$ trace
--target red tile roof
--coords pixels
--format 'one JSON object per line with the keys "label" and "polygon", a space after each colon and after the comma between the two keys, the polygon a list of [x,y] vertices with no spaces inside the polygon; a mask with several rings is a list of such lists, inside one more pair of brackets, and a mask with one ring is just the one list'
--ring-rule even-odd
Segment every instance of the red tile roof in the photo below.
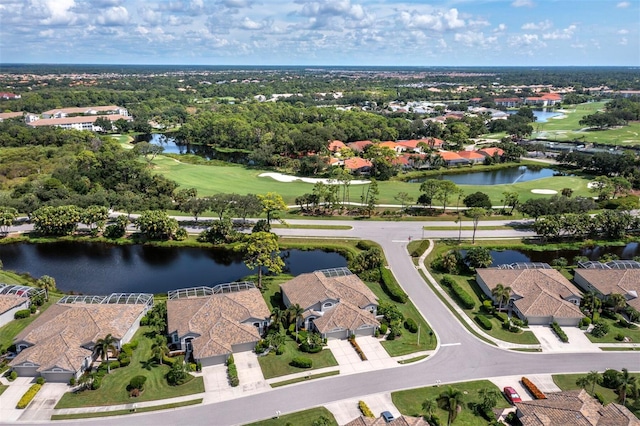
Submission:
{"label": "red tile roof", "polygon": [[347,144],[348,147],[355,151],[360,151],[364,150],[365,147],[371,144],[372,144],[372,142],[368,140],[363,140],[365,141],[359,141],[351,142]]}
{"label": "red tile roof", "polygon": [[345,168],[352,170],[357,170],[368,167],[372,167],[372,163],[369,160],[358,157],[354,157],[344,161],[344,164]]}
{"label": "red tile roof", "polygon": [[484,148],[479,150],[478,152],[483,153],[488,156],[493,156],[497,153],[500,156],[504,155],[504,151],[502,149],[495,147],[491,147],[489,148]]}
{"label": "red tile roof", "polygon": [[465,158],[470,160],[475,159],[483,159],[486,157],[485,156],[476,151],[458,151],[457,153],[460,157]]}
{"label": "red tile roof", "polygon": [[328,149],[332,152],[337,152],[341,149],[346,147],[347,145],[342,142],[343,141],[338,140],[334,140],[329,143]]}
{"label": "red tile roof", "polygon": [[438,154],[439,155],[446,161],[463,160],[461,156],[456,153],[448,151],[439,151]]}

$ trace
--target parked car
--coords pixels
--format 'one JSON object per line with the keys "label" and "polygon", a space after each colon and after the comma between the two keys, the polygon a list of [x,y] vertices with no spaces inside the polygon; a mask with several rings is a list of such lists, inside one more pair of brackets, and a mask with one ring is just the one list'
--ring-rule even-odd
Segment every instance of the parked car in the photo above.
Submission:
{"label": "parked car", "polygon": [[385,421],[385,422],[389,423],[394,420],[394,417],[392,413],[388,411],[385,411],[381,413],[381,415]]}
{"label": "parked car", "polygon": [[517,402],[522,402],[522,400],[518,393],[516,392],[514,388],[510,387],[504,387],[503,391],[508,401],[512,404],[516,403]]}

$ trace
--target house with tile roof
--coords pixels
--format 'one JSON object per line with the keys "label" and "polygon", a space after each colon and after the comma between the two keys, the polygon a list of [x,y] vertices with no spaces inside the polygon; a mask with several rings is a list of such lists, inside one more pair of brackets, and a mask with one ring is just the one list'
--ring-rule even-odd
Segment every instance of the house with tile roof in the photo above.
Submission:
{"label": "house with tile roof", "polygon": [[177,290],[169,292],[167,303],[167,325],[171,344],[179,350],[185,351],[185,358],[201,362],[204,367],[224,363],[233,352],[252,351],[270,323],[270,312],[259,290],[250,282],[222,284],[212,287],[197,287]]}
{"label": "house with tile roof", "polygon": [[575,269],[574,282],[585,291],[594,291],[603,297],[603,298],[612,294],[620,294],[624,296],[628,305],[639,311],[640,311],[640,297],[638,297],[640,292],[640,262],[628,261],[622,261],[626,264],[630,264],[631,268],[619,268],[614,266],[622,264],[618,261],[613,261],[603,265],[598,269],[586,267],[582,264]]}
{"label": "house with tile roof", "polygon": [[23,112],[2,112],[4,113],[0,113],[0,122],[4,121],[6,119],[16,118],[20,118],[24,116],[26,114]]}
{"label": "house with tile roof", "polygon": [[403,146],[398,143],[391,141],[386,141],[384,142],[380,142],[378,145],[381,147],[385,147],[390,149],[396,153],[397,154],[398,154],[405,150]]}
{"label": "house with tile roof", "polygon": [[348,146],[341,141],[339,140],[334,140],[329,143],[329,144],[328,148],[331,153],[337,153],[342,149],[347,147]]}
{"label": "house with tile roof", "polygon": [[485,156],[480,153],[476,151],[468,151],[464,150],[466,151],[458,151],[457,154],[461,157],[465,159],[471,164],[480,164],[484,162]]}
{"label": "house with tile roof", "polygon": [[470,162],[465,158],[454,152],[441,150],[437,153],[444,161],[447,166],[452,166],[468,164]]}
{"label": "house with tile roof", "polygon": [[496,147],[486,147],[488,148],[483,148],[477,151],[479,153],[487,157],[492,157],[497,156],[501,157],[503,156],[505,152],[501,149]]}
{"label": "house with tile roof", "polygon": [[583,388],[582,390],[577,390],[546,394],[547,399],[538,399],[530,401],[515,402],[517,416],[523,426],[548,426],[563,425],[586,426],[640,426],[640,420],[628,409],[622,405],[615,403],[611,403],[604,406],[597,400],[589,395]]}
{"label": "house with tile roof", "polygon": [[511,293],[507,307],[512,310],[521,320],[527,320],[530,325],[547,325],[555,321],[562,326],[576,326],[584,316],[579,308],[582,297],[581,292],[557,270],[553,269],[547,264],[535,264],[526,263],[520,264],[502,265],[498,267],[476,269],[476,281],[485,294],[498,305],[491,292],[499,283],[506,287],[511,287]]}
{"label": "house with tile roof", "polygon": [[374,293],[361,281],[359,277],[346,268],[319,270],[311,273],[301,274],[280,286],[285,307],[298,304],[303,310],[303,314],[299,324],[308,330],[314,330],[320,333],[323,337],[344,339],[352,335],[373,335],[380,322],[376,319],[378,300]]}
{"label": "house with tile roof", "polygon": [[494,99],[494,103],[498,106],[500,106],[510,108],[514,108],[518,106],[522,103],[522,99],[515,97],[511,97],[513,98],[496,98]]}
{"label": "house with tile roof", "polygon": [[524,100],[524,104],[529,105],[533,105],[542,107],[551,106],[561,103],[562,99],[562,95],[558,93],[545,93],[541,95],[533,97],[526,97]]}
{"label": "house with tile roof", "polygon": [[146,313],[153,303],[153,296],[144,294],[114,294],[107,296],[66,296],[43,312],[13,340],[18,354],[10,363],[11,368],[21,376],[43,376],[47,381],[68,383],[72,377],[78,378],[85,369],[89,368],[95,359],[94,348],[97,341],[110,334],[115,338],[117,348],[130,341],[139,327],[140,320]]}
{"label": "house with tile roof", "polygon": [[367,159],[364,159],[360,157],[353,157],[343,161],[344,168],[349,170],[355,173],[369,173],[373,165],[371,161]]}
{"label": "house with tile roof", "polygon": [[347,147],[354,151],[355,153],[359,153],[363,152],[365,148],[369,145],[373,144],[373,142],[368,140],[364,140],[362,141],[358,141],[347,143]]}
{"label": "house with tile roof", "polygon": [[345,424],[344,426],[429,426],[429,423],[421,417],[414,417],[402,415],[388,422],[381,416],[374,418],[361,416]]}
{"label": "house with tile roof", "polygon": [[107,119],[113,123],[121,118],[126,121],[130,121],[134,120],[131,116],[117,115],[91,116],[93,115],[86,116],[77,116],[56,118],[38,119],[32,121],[28,121],[27,124],[32,127],[50,126],[54,126],[66,129],[82,130],[97,131],[101,131],[102,129],[94,124],[100,117]]}
{"label": "house with tile roof", "polygon": [[30,305],[30,300],[28,297],[24,297],[16,295],[8,295],[0,294],[0,327],[4,326],[13,320],[16,312],[20,310],[29,309]]}
{"label": "house with tile roof", "polygon": [[59,108],[46,111],[41,114],[43,119],[62,118],[73,116],[83,116],[112,115],[129,116],[128,109],[114,105],[108,105],[106,106],[74,107],[64,108]]}

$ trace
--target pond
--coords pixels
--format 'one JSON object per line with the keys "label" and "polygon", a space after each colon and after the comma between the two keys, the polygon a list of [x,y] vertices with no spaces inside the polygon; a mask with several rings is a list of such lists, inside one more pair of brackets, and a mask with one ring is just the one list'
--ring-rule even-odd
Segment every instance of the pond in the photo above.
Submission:
{"label": "pond", "polygon": [[[99,243],[80,243],[63,242],[47,244],[30,244],[24,243],[0,245],[0,254],[5,270],[12,270],[20,273],[26,272],[37,278],[46,275],[53,276],[60,291],[96,295],[103,295],[115,292],[131,292],[164,293],[170,290],[196,286],[209,286],[238,280],[254,272],[245,267],[239,254],[221,250],[201,248],[170,248],[141,245],[118,246]],[[282,252],[286,272],[296,275],[321,269],[347,266],[347,261],[341,254],[333,252],[291,250]]]}
{"label": "pond", "polygon": [[[440,174],[434,178],[449,180],[459,185],[487,185],[510,184],[535,180],[554,176],[558,172],[550,168],[530,166],[516,166],[497,170],[469,172],[460,174]],[[421,183],[428,179],[433,179],[434,175],[427,177],[408,180],[411,183]]]}
{"label": "pond", "polygon": [[[547,122],[550,118],[563,115],[562,114],[562,113],[551,110],[541,109],[535,109],[534,108],[533,113],[536,118],[536,123],[542,123]],[[516,111],[508,111],[509,114],[515,114],[518,112]]]}
{"label": "pond", "polygon": [[146,141],[152,144],[160,146],[164,148],[163,153],[174,154],[193,154],[210,160],[215,159],[227,162],[240,163],[248,163],[247,154],[243,152],[223,152],[207,145],[196,145],[180,143],[175,138],[163,134],[155,133],[136,136],[134,143]]}
{"label": "pond", "polygon": [[[573,262],[573,258],[577,256],[586,256],[589,260],[596,261],[606,254],[616,255],[621,259],[629,260],[640,255],[640,243],[635,242],[622,246],[597,246],[589,248],[584,248],[576,250],[552,250],[546,251],[524,250],[520,249],[514,250],[491,250],[491,254],[493,261],[491,266],[495,266],[520,262],[541,262],[551,264],[552,261],[561,257],[565,258],[571,265]],[[466,253],[466,250],[460,250],[463,257]]]}

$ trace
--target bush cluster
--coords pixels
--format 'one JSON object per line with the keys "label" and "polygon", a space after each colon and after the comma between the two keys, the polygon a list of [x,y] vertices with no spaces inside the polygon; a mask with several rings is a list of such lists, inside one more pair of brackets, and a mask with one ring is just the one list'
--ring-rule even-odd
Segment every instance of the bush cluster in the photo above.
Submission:
{"label": "bush cluster", "polygon": [[580,327],[588,327],[591,323],[591,318],[587,317],[583,317],[581,320],[580,325]]}
{"label": "bush cluster", "polygon": [[348,339],[350,343],[357,353],[361,359],[362,361],[366,361],[367,357],[366,356],[357,343],[354,335],[351,335]]}
{"label": "bush cluster", "polygon": [[609,325],[605,322],[601,320],[599,320],[594,323],[594,327],[591,332],[593,336],[598,338],[603,337],[607,335],[609,331]]}
{"label": "bush cluster", "polygon": [[379,331],[380,329],[380,334],[384,336],[387,333],[388,329],[388,325],[385,323],[381,323],[380,326]]}
{"label": "bush cluster", "polygon": [[45,378],[41,376],[40,376],[36,379],[36,383],[42,385],[45,383]]}
{"label": "bush cluster", "polygon": [[517,333],[521,331],[521,329],[517,326],[513,324],[509,321],[508,320],[504,322],[503,322],[501,327],[505,330],[513,333]]}
{"label": "bush cluster", "polygon": [[535,384],[525,377],[522,377],[521,380],[522,383],[529,392],[533,395],[535,399],[546,399],[546,396],[539,390]]}
{"label": "bush cluster", "polygon": [[[299,346],[299,350],[306,353],[317,353],[323,350],[323,349],[322,345],[310,345],[308,341],[305,341]],[[280,349],[282,348],[277,348]]]}
{"label": "bush cluster", "polygon": [[484,329],[487,330],[491,330],[492,328],[492,324],[490,320],[484,316],[482,315],[476,315],[474,318],[477,323]]}
{"label": "bush cluster", "polygon": [[18,403],[17,402],[16,408],[21,409],[25,409],[42,387],[42,384],[33,384],[28,390],[21,398]]}
{"label": "bush cluster", "polygon": [[373,413],[364,401],[360,400],[358,403],[359,408],[363,415],[363,416],[371,418],[375,418],[375,416]]}
{"label": "bush cluster", "polygon": [[393,300],[400,303],[406,303],[408,299],[408,295],[404,292],[395,279],[389,269],[383,267],[380,268],[381,282],[383,289],[389,296]]}
{"label": "bush cluster", "polygon": [[294,357],[290,363],[292,366],[300,368],[311,368],[312,366],[312,360],[308,358],[304,357]]}
{"label": "bush cluster", "polygon": [[133,377],[130,381],[128,387],[127,385],[127,390],[130,392],[134,390],[143,391],[144,389],[144,385],[148,377],[140,375],[138,375]]}
{"label": "bush cluster", "polygon": [[475,307],[475,303],[473,299],[461,286],[454,282],[451,288],[453,292],[456,297],[460,302],[465,309],[472,309]]}
{"label": "bush cluster", "polygon": [[238,375],[237,368],[234,361],[233,355],[230,355],[226,362],[227,368],[228,379],[231,386],[236,388],[239,384],[239,379]]}
{"label": "bush cluster", "polygon": [[555,333],[560,339],[562,342],[566,343],[569,341],[568,337],[564,331],[561,328],[558,323],[554,321],[551,325],[552,328]]}
{"label": "bush cluster", "polygon": [[30,309],[23,309],[25,310],[20,310],[16,311],[14,315],[14,319],[20,319],[29,318],[31,314],[31,313]]}
{"label": "bush cluster", "polygon": [[101,386],[102,378],[104,377],[100,376],[96,376],[92,382],[91,385],[91,390],[98,390]]}
{"label": "bush cluster", "polygon": [[407,318],[404,323],[404,328],[408,330],[408,331],[412,333],[416,333],[418,330],[418,326],[415,321],[411,318]]}

